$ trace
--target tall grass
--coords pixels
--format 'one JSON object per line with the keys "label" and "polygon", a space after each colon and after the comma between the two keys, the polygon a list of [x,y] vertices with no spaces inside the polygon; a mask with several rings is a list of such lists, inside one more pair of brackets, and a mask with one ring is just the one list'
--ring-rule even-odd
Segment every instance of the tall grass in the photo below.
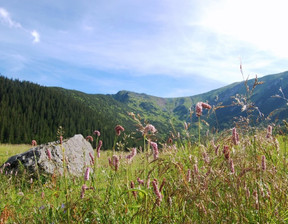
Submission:
{"label": "tall grass", "polygon": [[[288,186],[286,158],[287,137],[277,138],[273,135],[267,138],[266,130],[257,130],[254,136],[246,135],[243,129],[239,136],[239,142],[234,144],[232,130],[216,138],[212,142],[208,141],[201,145],[192,143],[176,147],[172,145],[162,144],[158,159],[148,155],[147,159],[143,159],[143,153],[137,153],[130,162],[126,159],[127,153],[121,152],[116,153],[120,160],[119,169],[113,169],[109,166],[108,159],[112,153],[108,151],[102,152],[96,167],[94,177],[85,183],[84,195],[82,198],[84,172],[82,178],[77,178],[70,176],[43,176],[41,180],[37,179],[32,179],[29,173],[25,171],[21,174],[9,173],[0,175],[1,186],[0,215],[1,223],[67,223],[67,220],[71,223],[258,223],[288,223],[287,199]],[[8,157],[5,151],[14,145],[1,145],[2,162]],[[68,210],[70,214],[67,219]],[[226,151],[222,152],[225,146]]]}

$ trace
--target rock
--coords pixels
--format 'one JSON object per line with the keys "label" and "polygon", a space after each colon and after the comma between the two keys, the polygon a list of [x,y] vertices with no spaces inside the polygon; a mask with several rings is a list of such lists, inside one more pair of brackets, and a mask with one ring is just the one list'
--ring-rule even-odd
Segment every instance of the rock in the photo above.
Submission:
{"label": "rock", "polygon": [[[24,166],[24,168],[36,173],[38,167],[40,173],[44,172],[50,174],[63,174],[63,154],[65,157],[65,163],[68,173],[74,176],[79,176],[83,175],[85,169],[90,163],[91,159],[89,153],[94,154],[93,148],[89,142],[85,140],[83,136],[78,134],[73,137],[69,139],[63,141],[62,146],[58,141],[40,145],[32,148],[26,152],[10,157],[2,166],[2,168],[12,170],[16,172],[21,166],[19,162]],[[49,152],[50,151],[50,155],[51,159],[49,159]],[[37,166],[35,160],[36,156]]]}

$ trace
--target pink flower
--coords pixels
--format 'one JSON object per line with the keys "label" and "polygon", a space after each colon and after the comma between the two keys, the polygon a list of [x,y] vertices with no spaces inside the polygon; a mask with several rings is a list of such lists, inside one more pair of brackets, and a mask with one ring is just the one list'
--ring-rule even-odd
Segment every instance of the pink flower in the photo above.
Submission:
{"label": "pink flower", "polygon": [[199,118],[202,114],[203,110],[203,108],[206,109],[210,110],[211,108],[211,106],[209,104],[201,102],[198,102],[196,105],[196,114]]}
{"label": "pink flower", "polygon": [[202,107],[205,109],[206,109],[210,110],[211,108],[211,106],[210,105],[206,103],[202,103]]}
{"label": "pink flower", "polygon": [[113,155],[111,160],[111,158],[108,158],[109,164],[111,168],[115,171],[117,171],[119,167],[120,161],[119,162],[119,157],[117,155]]}
{"label": "pink flower", "polygon": [[150,144],[152,146],[153,152],[154,160],[158,158],[159,154],[158,147],[157,143],[151,141]]}
{"label": "pink flower", "polygon": [[32,147],[37,146],[37,144],[36,140],[32,140],[31,145],[34,146]]}
{"label": "pink flower", "polygon": [[132,159],[136,156],[137,152],[137,149],[136,148],[132,148],[132,150],[131,154],[127,155],[126,158],[130,161],[128,162],[132,161]]}
{"label": "pink flower", "polygon": [[270,125],[268,125],[267,129],[267,133],[266,138],[271,138],[272,134],[272,126]]}
{"label": "pink flower", "polygon": [[48,150],[47,148],[46,153],[50,161],[52,158],[51,153],[49,149]]}
{"label": "pink flower", "polygon": [[144,129],[143,134],[148,134],[148,132],[152,133],[153,134],[158,131],[157,130],[152,124],[147,124]]}
{"label": "pink flower", "polygon": [[266,158],[264,154],[262,157],[262,162],[261,160],[262,164],[262,170],[265,171],[266,169]]}
{"label": "pink flower", "polygon": [[117,125],[115,128],[116,134],[118,136],[120,136],[121,132],[125,130],[121,125]]}
{"label": "pink flower", "polygon": [[60,143],[62,146],[63,140],[63,136],[60,136]]}
{"label": "pink flower", "polygon": [[99,137],[100,135],[100,131],[96,130],[92,133],[95,135]]}
{"label": "pink flower", "polygon": [[230,163],[230,170],[233,175],[235,172],[233,160],[231,158]]}
{"label": "pink flower", "polygon": [[202,102],[198,102],[196,105],[196,114],[199,118],[202,114],[203,110],[202,106]]}
{"label": "pink flower", "polygon": [[88,188],[89,189],[84,183],[82,186],[81,195],[82,200],[83,199],[85,194],[85,192]]}
{"label": "pink flower", "polygon": [[234,145],[238,145],[239,143],[239,136],[235,127],[232,129],[232,138]]}
{"label": "pink flower", "polygon": [[141,180],[138,176],[137,181],[140,185],[144,185],[144,180]]}
{"label": "pink flower", "polygon": [[98,144],[97,151],[97,157],[100,158],[100,150],[102,146],[102,140],[100,140]]}
{"label": "pink flower", "polygon": [[94,160],[94,157],[91,152],[89,152],[90,160],[91,158],[91,162],[90,165],[92,163],[93,166],[95,162]]}
{"label": "pink flower", "polygon": [[156,179],[155,178],[152,182],[153,186],[153,189],[155,194],[157,198],[157,205],[159,206],[162,200],[162,195],[158,188],[158,184]]}
{"label": "pink flower", "polygon": [[89,176],[90,170],[88,166],[86,169],[86,170],[84,178],[85,181],[88,181],[89,180]]}
{"label": "pink flower", "polygon": [[87,136],[86,139],[88,141],[93,142],[93,137],[91,136]]}

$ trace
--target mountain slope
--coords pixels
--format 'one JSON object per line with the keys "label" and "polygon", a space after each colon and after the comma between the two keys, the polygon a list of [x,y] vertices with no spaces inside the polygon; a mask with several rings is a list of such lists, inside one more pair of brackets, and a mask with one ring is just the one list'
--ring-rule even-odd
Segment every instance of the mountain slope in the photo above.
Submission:
{"label": "mountain slope", "polygon": [[[77,91],[54,87],[44,87],[28,82],[21,82],[17,80],[11,80],[0,76],[0,142],[21,143],[29,143],[32,139],[36,139],[40,142],[55,140],[58,126],[63,126],[67,137],[79,133],[90,136],[95,129],[100,130],[102,139],[106,148],[112,147],[115,135],[114,128],[117,124],[124,126],[127,134],[135,130],[135,123],[128,113],[141,114],[143,124],[144,120],[154,125],[158,131],[157,137],[161,142],[165,141],[169,132],[175,128],[175,132],[182,131],[184,121],[192,123],[192,132],[197,130],[197,117],[189,112],[192,106],[192,113],[196,103],[200,101],[207,102],[215,108],[221,104],[224,108],[217,109],[214,113],[211,109],[208,116],[205,110],[203,117],[210,125],[210,129],[214,127],[218,129],[229,128],[233,125],[234,117],[247,116],[247,111],[240,111],[246,106],[252,105],[257,106],[265,118],[273,111],[276,111],[271,118],[287,119],[288,115],[287,100],[271,97],[278,94],[282,96],[279,88],[288,95],[288,72],[266,76],[257,80],[264,83],[257,85],[251,94],[247,94],[247,85],[252,91],[255,80],[248,80],[246,87],[244,82],[235,83],[206,93],[189,97],[169,98],[163,98],[125,91],[121,91],[116,94],[109,95],[95,94],[87,94]],[[238,101],[243,105],[235,105],[236,99],[232,97],[237,95]]]}

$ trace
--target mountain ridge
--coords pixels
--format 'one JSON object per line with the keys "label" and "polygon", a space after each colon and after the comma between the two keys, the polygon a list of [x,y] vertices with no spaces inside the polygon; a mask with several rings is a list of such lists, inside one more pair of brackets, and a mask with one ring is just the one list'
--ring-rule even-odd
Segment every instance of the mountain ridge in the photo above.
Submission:
{"label": "mountain ridge", "polygon": [[[135,121],[127,114],[131,112],[141,115],[143,123],[152,123],[158,130],[157,139],[164,142],[170,131],[183,132],[183,122],[191,122],[191,131],[196,130],[197,118],[193,113],[195,104],[200,101],[207,102],[215,109],[221,105],[226,107],[217,110],[205,111],[203,118],[213,127],[220,130],[231,127],[236,116],[246,116],[240,105],[235,104],[235,98],[237,94],[241,102],[247,96],[247,86],[252,91],[255,79],[235,83],[200,94],[187,97],[169,97],[165,98],[124,90],[119,91],[115,94],[89,94],[75,90],[70,90],[59,87],[47,87],[25,81],[12,80],[0,75],[0,143],[27,143],[33,138],[37,138],[41,141],[50,141],[55,139],[58,125],[65,127],[67,136],[73,136],[75,132],[90,136],[94,129],[101,129],[106,148],[112,147],[115,135],[114,128],[118,123],[126,127],[127,133],[135,131]],[[283,72],[262,77],[256,81],[264,83],[257,85],[246,103],[253,102],[263,114],[267,117],[272,111],[277,110],[271,118],[287,119],[288,115],[287,105],[285,99],[271,97],[280,94],[279,89],[288,94],[288,72]],[[16,133],[25,132],[25,128],[30,129],[25,136],[21,133],[19,137]],[[17,131],[17,124],[21,129]],[[20,117],[23,122],[19,121]]]}

